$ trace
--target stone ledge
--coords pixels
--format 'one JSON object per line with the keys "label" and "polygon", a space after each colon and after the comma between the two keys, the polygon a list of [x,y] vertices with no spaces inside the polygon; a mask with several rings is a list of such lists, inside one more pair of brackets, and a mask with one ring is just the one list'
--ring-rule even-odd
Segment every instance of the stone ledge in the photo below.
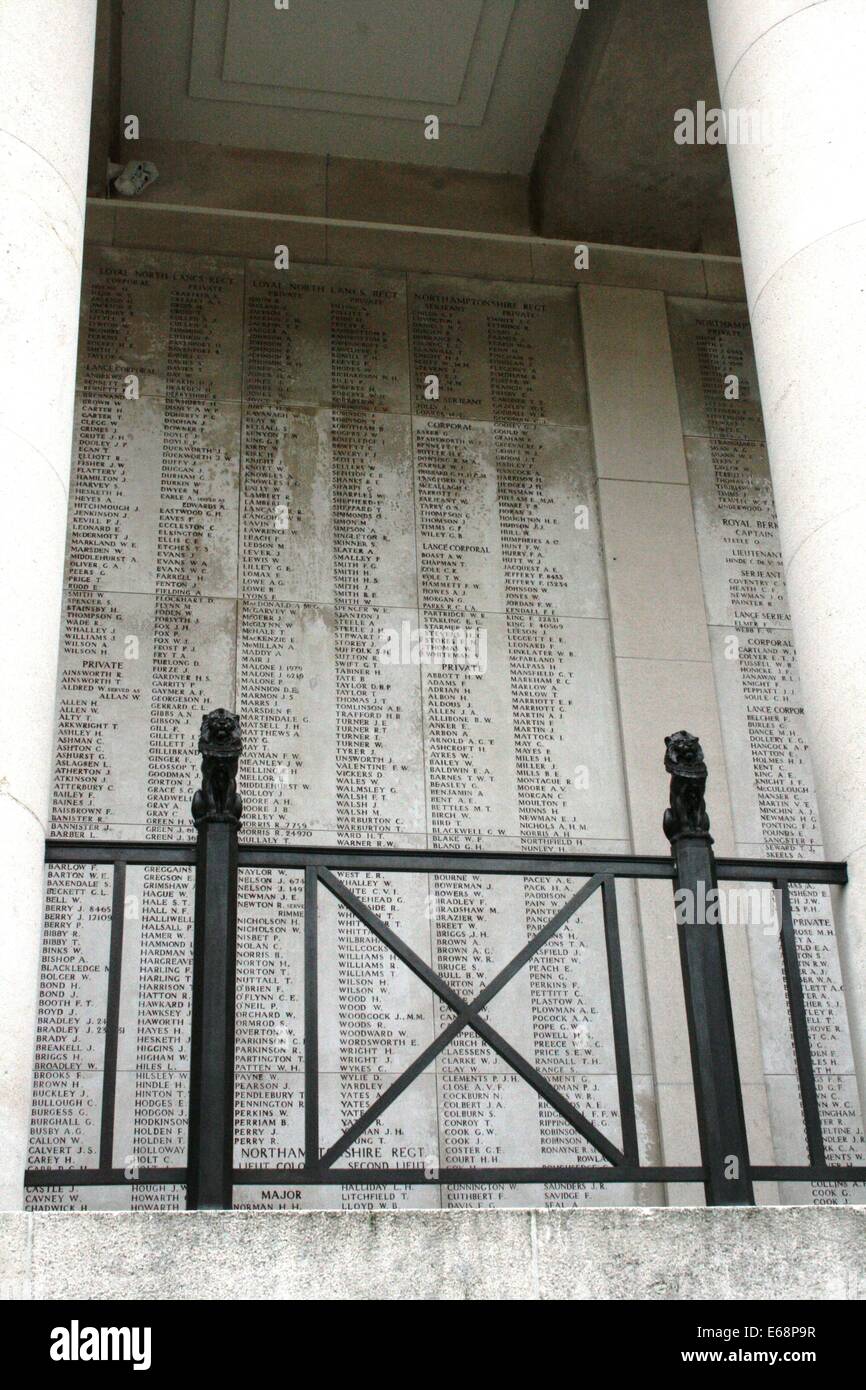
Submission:
{"label": "stone ledge", "polygon": [[493,232],[355,221],[330,217],[253,212],[162,203],[89,198],[87,203],[86,240],[97,244],[139,249],[202,253],[269,261],[277,244],[289,245],[292,262],[368,267],[407,272],[574,286],[592,284],[655,290],[685,297],[745,300],[742,265],[738,258],[588,243],[589,263],[587,269],[574,269],[575,242]]}
{"label": "stone ledge", "polygon": [[0,1213],[0,1283],[4,1297],[45,1299],[466,1300],[863,1299],[866,1295],[866,1207],[674,1208],[592,1208],[564,1211],[536,1210],[388,1212],[66,1213]]}

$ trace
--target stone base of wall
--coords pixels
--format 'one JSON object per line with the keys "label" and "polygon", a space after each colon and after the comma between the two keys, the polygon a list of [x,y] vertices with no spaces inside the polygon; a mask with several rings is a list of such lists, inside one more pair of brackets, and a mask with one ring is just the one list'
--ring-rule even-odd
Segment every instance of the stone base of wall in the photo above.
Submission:
{"label": "stone base of wall", "polygon": [[5,1298],[66,1299],[443,1300],[663,1299],[863,1299],[866,1295],[866,1207],[588,1209],[385,1213],[0,1213],[0,1281]]}

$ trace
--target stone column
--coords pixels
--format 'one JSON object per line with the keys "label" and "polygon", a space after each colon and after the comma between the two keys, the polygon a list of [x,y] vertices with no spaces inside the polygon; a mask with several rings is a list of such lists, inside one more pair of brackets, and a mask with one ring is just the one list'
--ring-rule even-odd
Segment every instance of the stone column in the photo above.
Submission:
{"label": "stone column", "polygon": [[783,552],[827,855],[849,860],[851,879],[839,915],[840,946],[861,1097],[866,1110],[866,598],[866,183],[862,173],[866,136],[866,5],[854,0],[708,0],[722,104],[725,111],[753,109],[770,125],[761,142],[729,144],[729,154]]}
{"label": "stone column", "polygon": [[57,656],[71,442],[95,24],[96,0],[0,0],[0,413],[0,881],[0,1208],[21,1207],[30,1100],[42,898],[44,842],[47,825]]}

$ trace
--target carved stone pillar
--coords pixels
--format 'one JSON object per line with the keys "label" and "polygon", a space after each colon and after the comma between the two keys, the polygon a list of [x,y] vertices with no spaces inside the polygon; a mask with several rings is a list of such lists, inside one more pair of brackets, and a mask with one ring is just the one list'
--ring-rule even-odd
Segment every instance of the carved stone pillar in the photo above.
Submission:
{"label": "carved stone pillar", "polygon": [[96,8],[96,0],[10,0],[0,6],[0,428],[0,723],[4,732],[0,784],[0,898],[0,1208],[20,1208],[29,1124],[43,884],[44,841],[47,828],[74,391]]}

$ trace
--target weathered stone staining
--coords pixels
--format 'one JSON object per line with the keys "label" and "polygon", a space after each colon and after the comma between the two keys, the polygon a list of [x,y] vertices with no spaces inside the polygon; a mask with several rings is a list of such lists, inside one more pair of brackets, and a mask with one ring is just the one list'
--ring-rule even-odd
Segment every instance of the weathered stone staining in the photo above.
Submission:
{"label": "weathered stone staining", "polygon": [[[585,848],[588,838],[616,841],[625,835],[625,812],[616,741],[599,737],[600,724],[613,728],[614,696],[584,385],[575,338],[576,320],[571,293],[421,279],[412,284],[411,331],[420,619],[423,623],[484,631],[485,657],[474,665],[422,669],[430,845],[440,848]],[[584,1142],[479,1039],[463,1035],[447,1047],[439,1066],[442,1163],[454,1167],[594,1161]],[[433,881],[437,969],[470,999],[566,901],[566,885],[437,875]],[[606,1013],[601,993],[588,988],[575,935],[593,937],[589,906],[489,1008],[490,1020],[579,1105],[594,1110],[591,1093],[614,1082],[610,1059],[545,1047],[545,1020],[552,1009],[574,1030],[589,1012]],[[554,1191],[473,1187],[444,1189],[447,1204],[634,1201],[633,1189]],[[617,1130],[617,1104],[595,1119],[606,1133]],[[448,1009],[439,1004],[439,1023],[447,1023]]]}
{"label": "weathered stone staining", "polygon": [[[238,708],[243,721],[241,837],[248,842],[492,850],[627,852],[629,841],[604,573],[575,293],[567,289],[307,266],[289,270],[206,258],[102,251],[87,268],[60,676],[53,833],[67,837],[191,839],[190,794],[199,778],[194,740],[203,709]],[[440,1186],[440,1169],[596,1163],[601,1157],[479,1037],[465,1030],[337,1160],[337,1167],[408,1169],[425,1180],[385,1189],[292,1182],[305,1157],[303,882],[296,871],[240,871],[234,1162],[241,1170],[284,1170],[284,1180],[238,1184],[238,1207],[348,1207],[659,1202],[660,1190],[619,1185]],[[753,774],[730,778],[743,852],[821,853],[748,339],[737,308],[672,305],[701,559],[728,754]],[[112,1166],[127,1170],[184,1166],[193,903],[190,870],[145,868],[127,873]],[[31,1166],[98,1167],[111,902],[109,871],[53,866],[49,880]],[[319,897],[320,1141],[327,1150],[452,1019],[452,1011],[323,886]],[[622,1141],[601,902],[596,894],[487,1007],[486,1019],[614,1144]],[[345,872],[346,885],[469,1002],[581,886],[565,879]],[[804,890],[794,898],[829,1143],[840,1157],[854,1149],[853,1084],[828,904]],[[751,929],[778,1155],[796,1153],[801,1134],[775,938]],[[617,888],[641,1157],[660,1160],[635,892],[623,882]],[[182,1207],[182,1186],[33,1190],[32,1205]],[[718,403],[716,385],[735,373],[740,394]]]}
{"label": "weathered stone staining", "polygon": [[[519,846],[520,823],[515,804],[514,700],[510,681],[522,678],[509,648],[507,607],[514,602],[518,637],[536,601],[527,570],[541,556],[554,642],[562,643],[558,613],[596,619],[586,638],[604,623],[603,589],[571,297],[557,292],[548,303],[554,339],[568,342],[569,387],[536,425],[497,438],[493,416],[485,318],[512,311],[514,288],[437,284],[429,293],[436,300],[441,380],[435,408],[428,412],[423,383],[417,380],[410,420],[405,291],[401,277],[354,277],[351,315],[345,314],[344,276],[317,271],[293,284],[264,269],[247,294],[266,298],[268,332],[280,331],[284,364],[293,362],[290,329],[274,325],[325,323],[323,296],[331,295],[329,355],[300,382],[289,366],[283,390],[295,407],[289,422],[268,399],[256,403],[255,440],[281,441],[244,454],[244,507],[248,469],[260,477],[271,507],[283,503],[293,542],[292,569],[282,571],[285,628],[294,636],[314,600],[327,659],[297,664],[296,677],[323,679],[328,701],[310,695],[318,737],[312,747],[295,724],[289,751],[275,732],[269,755],[286,769],[283,786],[267,777],[270,805],[262,818],[266,834],[281,833],[275,810],[282,797],[300,805],[286,820],[308,837],[352,843]],[[342,1041],[332,1069],[342,1088],[340,1113],[347,1124],[392,1080],[406,1060],[431,1038],[440,1007],[341,905],[325,903],[322,921],[334,920],[337,955],[322,960],[332,988],[322,989],[323,1001],[344,1000],[341,1019],[323,1022],[323,1038],[334,1028]],[[522,945],[523,904],[513,885],[453,882],[444,917],[439,883],[415,885],[370,875],[358,883],[359,895],[387,920],[404,926],[415,949],[448,976],[450,946],[474,927],[479,935],[469,954],[484,966],[475,993],[492,963],[483,938],[494,937],[503,962]],[[407,1165],[471,1162],[464,1153],[477,1150],[475,1104],[483,1094],[509,1135],[517,1115],[497,1097],[505,1068],[482,1046],[477,1082],[463,1100],[451,1079],[451,1052],[438,1060],[439,1088],[416,1087],[356,1144],[345,1160]],[[486,642],[477,662],[434,668],[406,657],[423,631],[482,630]],[[438,1203],[439,1189],[415,1186],[392,1193],[305,1192],[304,1204]],[[457,330],[480,344],[471,368],[484,379],[480,395],[454,387],[452,367],[462,369],[463,354],[446,349],[456,305]],[[427,329],[421,308],[425,281],[414,286],[409,341],[413,354]],[[331,1133],[336,1119],[324,1068],[322,1130]],[[483,916],[498,894],[512,934]],[[623,835],[615,792],[614,810],[596,832]],[[546,296],[531,290],[529,317],[542,319]],[[373,1013],[377,1051],[356,1031]],[[524,717],[538,729],[549,711],[536,715],[527,694]],[[256,554],[259,533],[243,526],[241,542]],[[404,318],[397,337],[391,336],[395,293]],[[382,662],[385,637],[394,639],[399,660]],[[438,1107],[440,1139],[418,1148],[418,1131],[435,1135]],[[289,719],[305,708],[303,693],[295,687]],[[574,814],[570,844],[578,844],[584,821]],[[359,378],[347,368],[363,353],[366,372]],[[555,710],[563,731],[569,714],[564,699]],[[412,1119],[396,1126],[399,1107],[409,1106]],[[275,594],[273,570],[265,568],[268,598]],[[538,1100],[528,1092],[523,1102],[537,1116]],[[248,341],[247,360],[256,359],[258,343]],[[513,572],[502,562],[510,543]],[[275,500],[274,477],[286,492]],[[390,1018],[403,1025],[390,1038]],[[412,1130],[415,1143],[396,1142]],[[295,1146],[303,1143],[297,1115]],[[249,1187],[238,1197],[261,1198]],[[501,1143],[488,1161],[501,1161]],[[567,757],[561,779],[571,781]],[[308,285],[311,307],[299,291]]]}
{"label": "weathered stone staining", "polygon": [[668,301],[671,338],[675,361],[683,429],[685,436],[744,444],[765,442],[756,365],[749,326],[748,313],[744,305],[711,303],[673,298]]}
{"label": "weathered stone staining", "polygon": [[[243,276],[231,262],[97,252],[85,275],[59,687],[53,834],[116,838],[189,838],[189,795],[197,770],[189,728],[204,708],[229,702],[235,687],[236,616]],[[149,869],[128,875],[118,1065],[114,1164],[119,1167],[182,1166],[185,1153],[185,1078],[191,908],[187,871]],[[182,1192],[142,1186],[128,1190],[94,1189],[53,1193],[60,1205],[182,1205]],[[101,936],[99,1046],[101,1068],[111,889],[106,881],[98,909],[82,898],[85,921],[69,943],[69,962],[79,959],[84,931],[98,922]],[[68,899],[80,869],[56,867],[49,872],[49,901]],[[78,1166],[74,1145],[58,1137],[35,1166]],[[99,1099],[79,1112],[98,1141],[88,1149],[98,1157]],[[51,1074],[37,1057],[37,1092],[43,1095]],[[43,978],[55,980],[46,958]]]}
{"label": "weathered stone staining", "polygon": [[[574,295],[569,291],[307,267],[289,272],[195,258],[111,252],[95,255],[86,275],[54,809],[56,834],[189,838],[189,793],[197,778],[193,733],[203,708],[237,703],[244,721],[242,835],[252,841],[519,849],[625,849],[627,835],[595,493]],[[240,885],[236,1131],[237,1166],[287,1168],[285,1184],[238,1187],[238,1205],[367,1206],[653,1200],[629,1188],[442,1188],[433,1181],[389,1189],[293,1188],[290,1171],[304,1162],[302,885],[298,874],[243,870]],[[192,916],[189,871],[147,869],[128,874],[113,1164],[122,1168],[184,1164]],[[421,1168],[590,1161],[598,1156],[485,1045],[466,1033],[339,1158],[340,1165]],[[330,1146],[435,1035],[452,1013],[324,889],[320,904],[321,1142]],[[496,1027],[616,1141],[619,1123],[600,904],[591,901],[489,1008]],[[348,885],[462,995],[470,999],[575,890],[575,884],[438,875],[346,874]],[[65,926],[44,959],[48,990],[56,968],[52,952],[104,951],[93,967],[100,988],[61,1002],[72,1052],[41,1057],[34,1166],[96,1164],[110,885],[106,876],[72,909],[83,870],[52,869],[53,903]],[[624,887],[621,906],[642,1139],[648,1158],[656,1153],[640,954],[631,893]],[[33,1196],[62,1205],[182,1205],[182,1188],[72,1189]],[[95,1031],[80,1057],[79,1018]],[[449,660],[429,664],[444,640]]]}
{"label": "weathered stone staining", "polygon": [[[823,850],[763,432],[748,318],[744,308],[675,299],[669,307],[696,528],[739,853],[782,858],[822,858]],[[863,1162],[864,1144],[828,889],[806,885],[792,889],[791,897],[828,1162]],[[806,1163],[805,1137],[785,995],[776,917],[748,926],[774,1145],[779,1162]],[[835,1183],[826,1188],[786,1184],[782,1200],[810,1202],[863,1200],[861,1186]]]}

